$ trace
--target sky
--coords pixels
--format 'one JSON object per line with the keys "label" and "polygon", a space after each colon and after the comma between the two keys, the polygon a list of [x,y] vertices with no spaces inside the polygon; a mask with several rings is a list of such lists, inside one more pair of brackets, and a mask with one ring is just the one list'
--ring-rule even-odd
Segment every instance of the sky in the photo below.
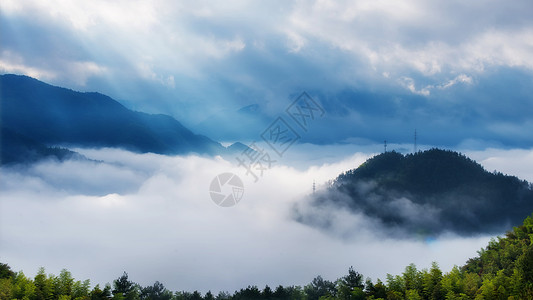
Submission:
{"label": "sky", "polygon": [[[433,241],[382,237],[380,228],[365,216],[331,211],[339,217],[333,231],[325,232],[293,221],[290,209],[305,202],[315,180],[318,189],[342,172],[354,168],[382,149],[386,139],[390,149],[405,153],[412,151],[415,128],[420,149],[443,147],[461,151],[487,168],[533,181],[533,25],[531,1],[321,1],[75,1],[4,0],[0,2],[0,73],[24,74],[54,85],[81,91],[96,91],[110,96],[132,110],[171,115],[192,130],[224,143],[259,141],[264,130],[279,116],[292,123],[286,112],[301,92],[306,91],[325,112],[302,131],[294,124],[302,138],[256,183],[231,159],[218,157],[172,156],[133,153],[117,149],[74,149],[94,161],[43,161],[27,167],[1,167],[0,172],[0,260],[32,276],[41,265],[56,275],[65,267],[76,277],[105,285],[127,270],[132,280],[146,286],[158,280],[171,290],[230,291],[252,285],[304,285],[320,274],[331,281],[345,274],[350,266],[375,280],[389,273],[398,274],[411,262],[424,269],[437,260],[444,270],[462,264],[488,242],[490,236],[459,237],[450,232]],[[237,206],[225,209],[215,205],[209,196],[210,181],[223,172],[234,172],[244,181],[244,196]]]}
{"label": "sky", "polygon": [[[82,91],[97,91],[110,96],[132,109],[171,115],[193,130],[219,141],[253,140],[272,119],[281,114],[297,95],[305,90],[324,107],[327,114],[313,134],[307,135],[303,141],[317,144],[391,142],[401,143],[412,142],[415,127],[422,142],[437,146],[454,146],[467,144],[474,148],[499,147],[529,148],[533,144],[532,121],[533,21],[530,17],[533,5],[530,1],[488,1],[480,2],[411,0],[394,3],[386,1],[226,1],[219,3],[212,1],[76,1],[27,1],[5,0],[0,5],[0,72],[25,74],[52,84]],[[241,109],[254,104],[254,111]]]}

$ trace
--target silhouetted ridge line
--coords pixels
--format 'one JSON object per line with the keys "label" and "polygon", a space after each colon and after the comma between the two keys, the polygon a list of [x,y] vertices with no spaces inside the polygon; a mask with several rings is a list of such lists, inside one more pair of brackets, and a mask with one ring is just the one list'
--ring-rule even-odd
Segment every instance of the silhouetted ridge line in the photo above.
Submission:
{"label": "silhouetted ridge line", "polygon": [[28,138],[36,142],[47,146],[54,145],[71,145],[85,147],[118,147],[139,152],[150,152],[162,154],[182,154],[194,152],[200,154],[224,154],[226,150],[223,146],[205,136],[195,134],[172,117],[160,114],[154,115],[130,110],[108,96],[93,92],[84,93],[53,86],[27,76],[11,75],[0,75],[1,126],[9,131]]}

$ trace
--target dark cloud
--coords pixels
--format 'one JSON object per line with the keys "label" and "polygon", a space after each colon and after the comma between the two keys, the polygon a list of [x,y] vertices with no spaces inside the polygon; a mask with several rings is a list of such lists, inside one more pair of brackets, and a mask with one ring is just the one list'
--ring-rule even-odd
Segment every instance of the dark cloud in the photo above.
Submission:
{"label": "dark cloud", "polygon": [[[485,141],[486,145],[497,143],[511,147],[530,147],[533,141],[522,133],[532,129],[525,112],[530,111],[532,56],[527,42],[531,37],[533,23],[529,17],[531,5],[528,1],[479,3],[443,2],[428,3],[416,1],[384,5],[367,1],[326,3],[318,2],[278,2],[263,4],[232,2],[224,6],[202,3],[185,5],[166,2],[150,5],[141,2],[111,4],[99,1],[72,6],[62,2],[54,5],[35,3],[30,9],[16,2],[6,0],[0,7],[2,27],[2,49],[0,65],[2,71],[28,74],[52,83],[80,90],[98,91],[110,95],[133,109],[171,114],[188,126],[224,140],[232,140],[240,134],[246,139],[254,139],[253,130],[261,131],[265,120],[283,112],[293,96],[303,90],[312,91],[327,109],[329,117],[306,141],[317,143],[331,143],[357,139],[409,141],[414,128],[423,127],[428,145],[456,145],[466,140]],[[262,104],[263,110],[256,123],[247,121],[242,132],[218,130],[223,122],[205,122],[229,110],[234,111],[251,104]]]}

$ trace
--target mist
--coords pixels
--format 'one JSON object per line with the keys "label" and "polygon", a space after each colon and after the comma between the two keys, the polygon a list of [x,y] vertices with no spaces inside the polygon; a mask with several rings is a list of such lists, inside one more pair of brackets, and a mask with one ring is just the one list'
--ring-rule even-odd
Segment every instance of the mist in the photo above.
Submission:
{"label": "mist", "polygon": [[[173,291],[232,291],[249,286],[305,285],[318,275],[330,280],[343,276],[351,266],[367,277],[384,279],[387,273],[398,274],[411,262],[422,268],[429,267],[436,260],[445,272],[455,265],[461,265],[487,243],[491,236],[461,237],[446,233],[435,240],[387,238],[370,218],[364,215],[354,215],[339,209],[328,211],[334,216],[330,231],[322,231],[294,220],[293,207],[304,204],[311,192],[314,179],[319,190],[339,173],[358,166],[374,153],[353,152],[347,148],[325,155],[312,146],[303,145],[294,149],[288,157],[297,158],[292,161],[282,160],[264,172],[257,182],[235,163],[219,157],[181,156],[167,156],[151,154],[139,154],[117,149],[74,149],[91,160],[43,161],[28,167],[1,167],[0,197],[0,259],[16,270],[22,270],[32,277],[42,265],[48,273],[58,274],[62,268],[67,268],[76,279],[90,279],[92,285],[110,283],[126,271],[132,280],[144,286],[158,280]],[[216,205],[209,197],[209,184],[214,177],[225,172],[232,172],[241,178],[244,184],[243,198],[236,206],[224,208]],[[515,159],[504,150],[476,153],[484,161]],[[523,151],[523,156],[531,157],[531,151]],[[312,162],[305,167],[305,160]]]}

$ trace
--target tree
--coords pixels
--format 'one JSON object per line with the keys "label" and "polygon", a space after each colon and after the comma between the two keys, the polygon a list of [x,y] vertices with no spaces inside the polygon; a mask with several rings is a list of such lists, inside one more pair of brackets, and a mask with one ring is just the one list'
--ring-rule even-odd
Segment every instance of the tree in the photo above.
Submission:
{"label": "tree", "polygon": [[175,293],[174,298],[176,300],[187,300],[191,299],[192,295],[192,293],[184,291],[180,291]]}
{"label": "tree", "polygon": [[273,294],[273,299],[280,300],[289,299],[290,294],[287,291],[282,285],[279,285],[275,290]]}
{"label": "tree", "polygon": [[4,263],[0,263],[0,300],[11,300],[13,296],[13,281],[14,279],[16,274],[12,271],[9,265]]}
{"label": "tree", "polygon": [[122,276],[115,280],[114,279],[113,286],[114,288],[112,292],[114,297],[124,297],[124,299],[129,300],[137,299],[139,297],[138,288],[137,284],[136,284],[128,279],[128,275],[125,271]]}
{"label": "tree", "polygon": [[405,289],[405,285],[402,277],[398,275],[394,276],[390,274],[386,274],[387,282],[387,288],[389,291],[393,291],[398,293],[398,294],[402,295]]}
{"label": "tree", "polygon": [[492,300],[497,300],[496,292],[496,288],[493,283],[488,277],[487,279],[483,280],[483,283],[479,290],[477,295],[475,299]]}
{"label": "tree", "polygon": [[231,294],[229,292],[221,291],[217,294],[217,295],[215,299],[218,300],[227,300],[231,299]]}
{"label": "tree", "polygon": [[389,300],[403,300],[404,298],[402,293],[397,291],[388,291],[387,294],[386,299]]}
{"label": "tree", "polygon": [[465,274],[464,283],[464,293],[470,297],[472,299],[475,297],[481,283],[481,280],[478,274],[474,273],[467,273]]}
{"label": "tree", "polygon": [[417,269],[415,264],[412,263],[406,267],[403,274],[402,274],[404,286],[405,290],[421,290],[422,288],[422,277],[418,270]]}
{"label": "tree", "polygon": [[303,287],[297,286],[290,286],[285,288],[286,291],[289,295],[288,299],[295,300],[302,300],[306,299],[306,294],[302,288]]}
{"label": "tree", "polygon": [[350,299],[357,300],[365,300],[366,298],[365,292],[364,292],[362,288],[360,288],[356,287],[356,289],[355,287],[351,293],[350,298]]}
{"label": "tree", "polygon": [[72,298],[75,299],[85,299],[89,298],[90,290],[90,280],[86,279],[88,280],[82,281],[75,281],[72,288]]}
{"label": "tree", "polygon": [[55,277],[54,280],[56,294],[59,295],[71,296],[74,282],[74,279],[69,271],[65,269],[62,269],[58,277]]}
{"label": "tree", "polygon": [[53,299],[55,290],[54,281],[54,277],[46,275],[44,267],[40,267],[34,279],[34,283],[36,287],[36,291],[35,298],[37,300],[49,300]]}
{"label": "tree", "polygon": [[321,276],[317,276],[317,277],[313,279],[311,283],[304,287],[304,291],[306,294],[308,300],[317,300],[323,296],[335,296],[336,289],[334,283],[328,280],[324,280]]}
{"label": "tree", "polygon": [[377,284],[373,284],[371,280],[367,278],[366,284],[366,288],[365,292],[368,297],[374,297],[370,299],[377,299],[381,298],[385,299],[387,296],[387,289],[385,285],[379,278],[376,283]]}
{"label": "tree", "polygon": [[30,299],[34,297],[36,288],[32,280],[26,277],[22,271],[17,272],[13,281],[12,290],[12,296],[16,299]]}
{"label": "tree", "polygon": [[424,293],[427,298],[433,300],[440,300],[444,299],[444,293],[442,287],[442,272],[436,262],[433,262],[429,272],[423,273],[423,279]]}
{"label": "tree", "polygon": [[348,274],[342,278],[343,283],[353,289],[354,288],[364,289],[363,276],[363,275],[357,272],[353,269],[352,265],[349,269]]}
{"label": "tree", "polygon": [[192,293],[192,295],[190,299],[193,300],[203,300],[202,295],[201,297],[201,293],[196,290]]}
{"label": "tree", "polygon": [[205,294],[205,295],[203,299],[206,300],[215,300],[215,298],[210,290]]}
{"label": "tree", "polygon": [[265,299],[271,299],[273,296],[273,292],[271,288],[267,285],[266,285],[261,294],[262,298]]}
{"label": "tree", "polygon": [[453,296],[454,297],[464,292],[464,284],[461,272],[457,266],[454,266],[451,271],[443,276],[442,283],[443,292],[446,296],[447,300],[448,299]]}
{"label": "tree", "polygon": [[171,292],[165,288],[163,284],[158,281],[156,281],[152,286],[148,286],[141,289],[140,298],[140,299],[153,300],[170,300],[172,297],[172,292]]}
{"label": "tree", "polygon": [[4,263],[0,263],[0,279],[4,279],[5,278],[10,279],[14,277],[15,276],[15,272],[12,271],[9,265]]}
{"label": "tree", "polygon": [[533,245],[530,245],[518,259],[517,262],[517,268],[521,278],[524,283],[526,289],[533,292]]}
{"label": "tree", "polygon": [[421,297],[416,289],[410,289],[406,291],[405,295],[405,299],[408,300],[422,300],[422,297]]}
{"label": "tree", "polygon": [[0,281],[0,300],[11,300],[13,297],[13,292],[12,279],[10,278],[1,278]]}
{"label": "tree", "polygon": [[349,269],[348,274],[337,281],[337,298],[346,300],[353,299],[364,299],[364,295],[363,291],[364,287],[363,280],[363,275],[355,271],[352,265]]}
{"label": "tree", "polygon": [[257,286],[249,286],[245,289],[242,289],[234,294],[233,299],[260,299],[261,297],[261,292],[258,288]]}
{"label": "tree", "polygon": [[111,299],[111,287],[108,283],[104,288],[104,290],[101,290],[98,284],[93,288],[93,289],[90,294],[90,299],[93,300],[106,300]]}

